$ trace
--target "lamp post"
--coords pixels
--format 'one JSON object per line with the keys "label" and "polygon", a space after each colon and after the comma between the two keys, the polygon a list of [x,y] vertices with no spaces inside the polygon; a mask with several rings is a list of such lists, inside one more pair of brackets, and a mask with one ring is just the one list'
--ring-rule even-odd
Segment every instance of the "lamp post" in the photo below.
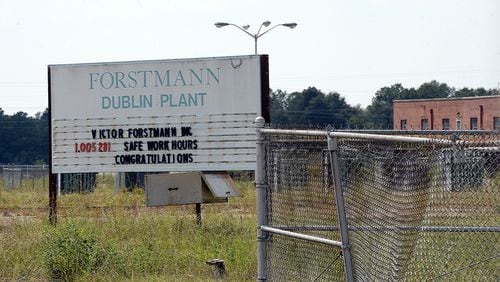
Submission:
{"label": "lamp post", "polygon": [[258,33],[253,34],[247,31],[250,26],[248,25],[239,26],[235,24],[230,23],[220,22],[215,23],[216,28],[221,28],[227,26],[233,26],[244,32],[253,38],[254,38],[254,44],[255,52],[256,56],[258,54],[257,49],[257,44],[258,38],[262,37],[262,36],[275,28],[279,26],[283,26],[292,29],[296,27],[298,23],[287,23],[277,24],[266,30],[262,30],[263,27],[267,27],[272,24],[271,23],[270,21],[264,21],[260,26],[257,32]]}

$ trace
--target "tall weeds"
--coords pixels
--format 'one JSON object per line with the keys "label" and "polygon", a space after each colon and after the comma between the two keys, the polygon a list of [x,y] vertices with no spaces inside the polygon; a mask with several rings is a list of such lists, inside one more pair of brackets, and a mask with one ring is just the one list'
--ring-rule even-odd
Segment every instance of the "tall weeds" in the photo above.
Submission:
{"label": "tall weeds", "polygon": [[203,222],[201,226],[196,225],[194,206],[151,208],[145,207],[143,190],[128,192],[115,192],[111,185],[100,185],[93,193],[61,195],[59,199],[58,226],[49,225],[46,208],[48,199],[46,190],[34,188],[15,190],[0,189],[0,208],[14,214],[11,218],[0,217],[0,280],[37,280],[56,279],[69,281],[120,280],[212,280],[210,267],[204,262],[214,258],[225,260],[229,280],[239,281],[254,280],[256,271],[255,252],[256,248],[255,197],[253,186],[250,182],[236,183],[245,195],[241,198],[230,199],[228,203],[204,205],[202,210]]}

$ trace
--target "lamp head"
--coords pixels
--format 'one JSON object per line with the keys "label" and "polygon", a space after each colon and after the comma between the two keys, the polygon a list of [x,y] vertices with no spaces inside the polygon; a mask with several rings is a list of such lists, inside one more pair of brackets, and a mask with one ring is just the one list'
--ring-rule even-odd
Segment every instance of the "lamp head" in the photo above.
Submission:
{"label": "lamp head", "polygon": [[216,22],[214,25],[218,28],[219,28],[229,25],[229,23],[220,22]]}
{"label": "lamp head", "polygon": [[265,27],[267,27],[272,23],[269,21],[265,21],[261,24]]}
{"label": "lamp head", "polygon": [[296,27],[297,25],[297,23],[284,23],[286,24],[281,24],[284,26],[292,29]]}
{"label": "lamp head", "polygon": [[244,25],[241,27],[245,30],[249,30],[247,29],[251,26],[249,25]]}

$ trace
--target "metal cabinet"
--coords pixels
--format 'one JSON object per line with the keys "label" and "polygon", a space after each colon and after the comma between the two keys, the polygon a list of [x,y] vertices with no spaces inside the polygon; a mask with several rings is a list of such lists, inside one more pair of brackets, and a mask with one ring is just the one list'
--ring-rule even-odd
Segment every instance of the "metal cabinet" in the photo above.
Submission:
{"label": "metal cabinet", "polygon": [[208,203],[227,202],[229,197],[241,196],[241,192],[237,188],[228,174],[224,173],[208,173],[195,172],[191,173],[171,173],[148,175],[145,176],[145,183],[147,206],[155,206],[176,205],[191,204]]}

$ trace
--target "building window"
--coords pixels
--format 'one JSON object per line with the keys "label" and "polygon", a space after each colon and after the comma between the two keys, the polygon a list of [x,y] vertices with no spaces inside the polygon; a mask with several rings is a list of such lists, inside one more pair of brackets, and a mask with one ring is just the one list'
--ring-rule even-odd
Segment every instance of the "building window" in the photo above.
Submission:
{"label": "building window", "polygon": [[450,120],[447,118],[443,119],[442,120],[442,129],[445,130],[450,130]]}
{"label": "building window", "polygon": [[500,117],[495,117],[493,118],[494,124],[494,130],[500,130]]}
{"label": "building window", "polygon": [[462,125],[461,127],[462,124],[461,121],[462,123],[462,117],[460,113],[460,112],[457,113],[456,122],[456,130],[460,130],[462,129]]}
{"label": "building window", "polygon": [[429,126],[428,119],[421,119],[421,129],[424,130],[428,130],[429,128]]}
{"label": "building window", "polygon": [[473,130],[477,130],[478,128],[478,118],[474,117],[470,118],[470,129]]}
{"label": "building window", "polygon": [[407,120],[405,119],[403,120],[401,120],[400,123],[400,129],[402,130],[406,130],[407,128]]}

